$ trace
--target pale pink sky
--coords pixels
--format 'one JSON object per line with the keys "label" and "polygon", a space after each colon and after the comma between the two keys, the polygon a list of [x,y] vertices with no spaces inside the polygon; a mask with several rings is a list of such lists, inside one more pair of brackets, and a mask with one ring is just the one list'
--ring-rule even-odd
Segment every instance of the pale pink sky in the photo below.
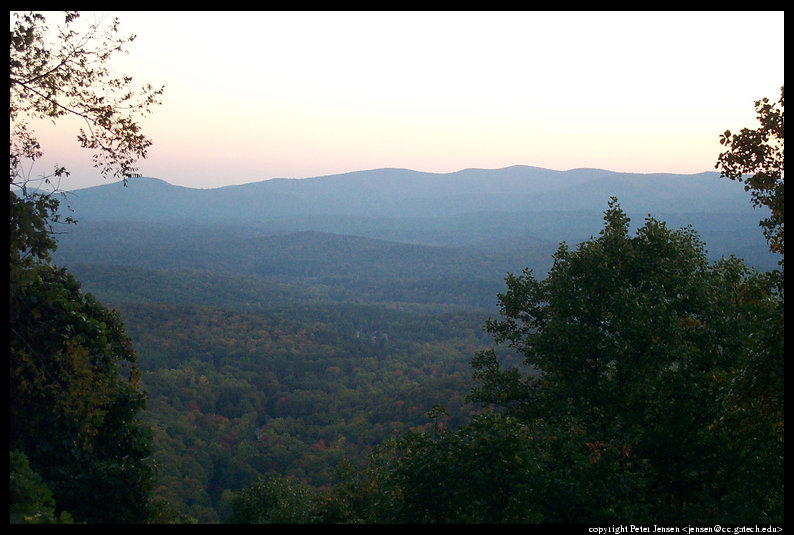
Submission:
{"label": "pale pink sky", "polygon": [[[180,185],[205,188],[277,178],[304,178],[373,168],[398,167],[432,172],[528,165],[558,169],[593,167],[617,171],[691,173],[714,170],[721,131],[757,125],[752,102],[765,96],[776,101],[783,81],[784,12],[130,12],[84,13],[85,22],[97,16],[119,17],[121,34],[137,33],[128,55],[116,58],[112,70],[132,75],[135,82],[165,85],[164,104],[142,123],[153,143],[148,159],[139,162],[140,173]],[[106,183],[90,165],[90,154],[77,148],[75,123],[39,130],[46,159],[38,165],[63,164],[73,172],[60,188],[71,189]]]}

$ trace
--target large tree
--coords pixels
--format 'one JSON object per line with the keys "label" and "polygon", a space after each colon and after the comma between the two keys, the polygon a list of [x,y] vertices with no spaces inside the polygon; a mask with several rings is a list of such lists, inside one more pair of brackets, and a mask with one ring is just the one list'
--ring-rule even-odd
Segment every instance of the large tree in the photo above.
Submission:
{"label": "large tree", "polygon": [[[502,372],[493,353],[482,353],[474,362],[481,385],[473,397],[496,405],[533,426],[542,421],[557,439],[579,435],[580,453],[588,450],[591,463],[604,465],[595,488],[608,487],[597,495],[584,495],[598,521],[615,520],[606,511],[631,511],[639,519],[677,522],[708,521],[782,521],[782,413],[770,413],[736,399],[735,380],[745,372],[757,345],[759,326],[780,312],[780,300],[764,275],[749,271],[741,260],[730,258],[708,264],[703,244],[691,228],[672,230],[651,217],[631,237],[628,219],[614,200],[605,214],[605,226],[598,238],[580,244],[573,252],[564,243],[554,257],[554,264],[547,279],[539,282],[528,272],[507,278],[507,291],[499,296],[503,316],[486,324],[497,342],[504,342],[522,355],[531,372],[520,377],[515,371]],[[753,420],[751,429],[741,425]],[[603,497],[613,504],[607,509]]]}
{"label": "large tree", "polygon": [[[133,38],[119,39],[117,19],[104,31],[95,23],[82,33],[74,29],[79,14],[68,12],[52,41],[43,14],[12,14],[10,46],[10,394],[10,448],[13,458],[28,460],[25,468],[51,495],[53,514],[62,519],[65,510],[78,522],[142,522],[150,519],[150,495],[154,483],[150,432],[139,419],[146,397],[140,388],[137,359],[118,315],[81,291],[79,283],[67,271],[51,264],[49,255],[56,245],[51,225],[59,219],[59,201],[51,190],[30,187],[32,165],[43,153],[29,121],[44,118],[55,121],[69,114],[86,121],[77,138],[81,146],[94,150],[94,162],[103,174],[129,178],[135,174],[134,162],[145,155],[150,142],[141,133],[135,115],[149,110],[162,92],[145,85],[140,93],[129,91],[129,77],[111,77],[106,61]],[[36,179],[48,183],[69,173],[58,167]],[[11,518],[25,521],[26,514]]]}
{"label": "large tree", "polygon": [[16,288],[10,296],[10,449],[25,452],[32,470],[40,475],[52,492],[58,512],[66,510],[78,521],[97,522],[140,522],[147,519],[150,493],[153,487],[153,467],[150,460],[151,433],[141,420],[140,413],[144,407],[145,395],[140,388],[135,354],[118,315],[80,291],[80,285],[67,271],[48,265],[39,265],[32,270],[33,281]]}
{"label": "large tree", "polygon": [[769,404],[748,400],[736,386],[752,356],[766,342],[755,339],[760,327],[779,312],[779,297],[763,275],[748,269],[741,260],[732,257],[709,264],[704,245],[691,227],[673,230],[651,216],[632,236],[628,218],[613,198],[604,217],[605,225],[599,236],[579,244],[575,250],[562,243],[546,280],[536,280],[530,271],[507,276],[507,290],[499,296],[501,316],[485,324],[497,343],[523,356],[526,369],[503,368],[497,351],[480,352],[473,361],[477,383],[471,398],[494,410],[458,429],[408,436],[389,445],[387,460],[368,486],[379,488],[371,501],[386,505],[378,510],[378,521],[517,522],[783,522],[782,412],[768,411]]}

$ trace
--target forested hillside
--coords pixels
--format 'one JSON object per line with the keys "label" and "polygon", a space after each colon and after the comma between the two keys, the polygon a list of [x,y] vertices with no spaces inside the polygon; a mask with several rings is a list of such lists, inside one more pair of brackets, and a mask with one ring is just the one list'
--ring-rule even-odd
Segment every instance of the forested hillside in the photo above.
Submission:
{"label": "forested hillside", "polygon": [[426,413],[436,404],[444,404],[461,424],[472,409],[465,399],[471,385],[470,357],[487,343],[481,329],[481,316],[463,313],[428,316],[361,306],[296,306],[262,313],[235,312],[228,309],[193,306],[140,304],[119,307],[137,349],[149,399],[145,420],[155,428],[155,456],[161,468],[158,493],[181,512],[203,522],[219,521],[218,503],[224,491],[242,489],[261,475],[288,475],[318,488],[338,482],[334,469],[344,458],[360,466],[374,446],[427,424]]}
{"label": "forested hillside", "polygon": [[[136,38],[118,36],[118,19],[76,27],[80,12],[65,12],[56,33],[42,13],[11,13],[10,305],[10,519],[13,524],[300,523],[348,524],[527,523],[633,526],[782,526],[784,519],[784,218],[783,97],[755,101],[760,127],[722,134],[716,172],[690,175],[616,173],[597,169],[556,171],[524,166],[437,174],[398,169],[380,169],[299,180],[277,179],[209,190],[188,189],[138,175],[136,164],[152,145],[138,121],[159,105],[163,89],[112,73],[106,62]],[[65,193],[58,186],[71,172],[61,165],[37,175],[43,145],[30,125],[79,118],[77,140],[101,175],[122,182]]]}
{"label": "forested hillside", "polygon": [[[254,488],[262,492],[283,481],[312,493],[333,493],[329,503],[339,504],[350,498],[336,495],[369,469],[370,456],[395,438],[433,433],[439,424],[427,415],[443,407],[443,425],[453,429],[475,419],[482,406],[471,400],[479,358],[493,343],[483,327],[499,312],[497,295],[504,290],[506,275],[529,268],[542,277],[550,271],[560,242],[577,243],[599,234],[600,221],[592,212],[564,211],[550,212],[488,212],[415,218],[389,218],[310,214],[254,221],[203,222],[150,220],[104,221],[87,212],[83,220],[56,233],[58,248],[53,254],[54,262],[69,268],[86,290],[119,312],[138,356],[147,403],[143,418],[152,430],[153,457],[158,473],[154,496],[166,505],[170,521],[207,523],[241,521],[239,500]],[[698,225],[704,237],[717,245],[703,250],[711,258],[748,253],[748,263],[771,269],[774,264],[752,211],[722,212],[718,205],[714,211],[664,213],[671,226]],[[501,347],[496,355],[501,368],[520,367],[519,350]],[[632,217],[627,226],[636,230],[642,222]]]}
{"label": "forested hillside", "polygon": [[128,246],[148,269],[131,265],[78,264],[70,267],[86,289],[119,311],[137,352],[148,400],[145,418],[154,428],[154,455],[161,470],[157,496],[166,499],[178,513],[201,522],[223,522],[222,495],[251,485],[258,476],[284,475],[297,478],[319,489],[339,481],[335,468],[343,461],[362,467],[371,449],[393,437],[428,426],[427,412],[435,405],[445,405],[454,423],[462,423],[475,409],[465,398],[471,387],[471,358],[489,342],[482,328],[488,311],[493,309],[503,275],[483,251],[417,246],[310,232],[293,235],[270,235],[257,241],[238,238],[217,258],[205,252],[216,247],[211,239],[189,241],[189,232],[167,245],[178,248],[180,239],[192,245],[175,252],[150,246],[155,232],[140,232],[141,240],[118,240],[108,251],[86,248],[78,254],[85,262],[101,256],[111,260]]}
{"label": "forested hillside", "polygon": [[[82,205],[78,224],[59,232],[55,262],[68,267],[87,290],[119,311],[137,352],[148,401],[144,420],[154,428],[154,457],[160,470],[156,495],[165,500],[181,519],[218,523],[230,520],[232,496],[268,478],[287,477],[319,490],[342,484],[345,466],[363,470],[369,454],[393,438],[434,428],[426,413],[435,407],[445,407],[447,426],[455,427],[469,420],[480,407],[466,399],[472,390],[472,359],[492,343],[483,327],[495,314],[507,274],[530,268],[541,276],[548,272],[560,242],[576,243],[598,234],[603,214],[585,210],[449,213],[408,217],[310,213],[260,218],[220,217],[222,201],[209,202],[210,196],[229,192],[176,189],[157,181],[143,180],[127,189],[95,188],[81,196],[101,199],[102,205],[135,206],[138,211],[112,221]],[[709,257],[748,253],[750,262],[766,268],[773,265],[753,212],[727,203],[693,213],[679,210],[663,215],[674,226],[696,225],[715,245]],[[311,184],[350,191],[367,186],[361,174],[308,181],[303,196]],[[177,210],[186,199],[216,207],[216,211]],[[513,350],[499,349],[502,365],[521,362]],[[136,199],[159,199],[154,208],[135,205]],[[489,183],[496,190],[512,187],[494,179]],[[630,225],[637,229],[644,217],[638,216]]]}

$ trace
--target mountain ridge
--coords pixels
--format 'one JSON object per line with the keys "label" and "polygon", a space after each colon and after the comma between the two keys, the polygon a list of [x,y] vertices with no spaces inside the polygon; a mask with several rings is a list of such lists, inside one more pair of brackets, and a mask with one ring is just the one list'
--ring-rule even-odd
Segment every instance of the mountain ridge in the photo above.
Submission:
{"label": "mountain ridge", "polygon": [[752,209],[741,184],[720,178],[716,171],[685,175],[669,173],[629,173],[587,168],[559,171],[529,166],[516,165],[499,169],[470,168],[450,173],[431,173],[398,168],[385,168],[299,179],[272,179],[208,189],[200,189],[174,185],[160,178],[142,177],[131,179],[125,188],[116,183],[75,190],[67,194],[67,202],[79,218],[116,220],[255,221],[270,217],[305,215],[337,215],[391,217],[449,216],[482,211],[518,212],[544,210],[605,210],[610,196],[616,196],[626,211],[651,213],[655,211],[676,212],[721,211],[746,213]]}
{"label": "mountain ridge", "polygon": [[[552,265],[552,257],[561,242],[575,244],[598,235],[610,197],[617,197],[635,229],[650,215],[676,229],[691,224],[705,242],[710,259],[735,254],[761,270],[773,269],[778,260],[768,249],[759,226],[762,217],[752,207],[742,185],[707,172],[694,175],[619,173],[588,169],[566,172],[516,166],[494,171],[474,169],[448,174],[434,174],[395,169],[357,172],[313,179],[286,179],[204,190],[176,186],[155,177],[131,180],[127,189],[110,184],[87,189],[67,197],[79,223],[60,232],[53,260],[63,267],[81,266],[82,273],[92,273],[87,289],[119,299],[152,299],[153,292],[136,287],[149,278],[164,292],[171,283],[182,299],[189,299],[188,285],[174,282],[181,275],[205,289],[232,285],[221,293],[239,305],[263,306],[263,302],[313,299],[412,306],[492,309],[506,273],[529,268],[541,278]],[[246,277],[265,282],[272,299],[254,283],[240,284]],[[112,274],[127,278],[137,270],[145,270],[123,286]],[[203,296],[194,298],[210,302],[219,296]]]}

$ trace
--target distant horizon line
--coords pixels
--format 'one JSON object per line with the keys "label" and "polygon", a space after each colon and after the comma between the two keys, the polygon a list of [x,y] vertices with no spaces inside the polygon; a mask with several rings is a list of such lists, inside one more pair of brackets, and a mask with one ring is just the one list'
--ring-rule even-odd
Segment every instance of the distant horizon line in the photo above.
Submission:
{"label": "distant horizon line", "polygon": [[[469,171],[502,171],[513,168],[524,168],[563,173],[578,171],[600,171],[620,175],[640,175],[644,176],[651,175],[691,176],[709,174],[718,174],[718,171],[704,171],[691,173],[659,172],[640,172],[618,171],[596,167],[578,167],[567,169],[556,169],[524,164],[516,164],[503,167],[493,168],[470,167],[448,172],[441,172],[423,171],[415,169],[402,167],[384,167],[356,170],[344,172],[304,177],[274,177],[235,184],[202,187],[198,186],[187,186],[171,182],[164,178],[147,175],[141,175],[127,178],[127,182],[139,179],[148,179],[160,181],[173,187],[201,190],[211,190],[232,187],[240,187],[263,182],[287,180],[292,181],[328,178],[361,173],[384,171],[404,171],[421,174],[432,175],[452,175]],[[123,178],[91,186],[82,186],[72,189],[60,188],[56,191],[72,192],[99,187],[109,186],[123,182]]]}

